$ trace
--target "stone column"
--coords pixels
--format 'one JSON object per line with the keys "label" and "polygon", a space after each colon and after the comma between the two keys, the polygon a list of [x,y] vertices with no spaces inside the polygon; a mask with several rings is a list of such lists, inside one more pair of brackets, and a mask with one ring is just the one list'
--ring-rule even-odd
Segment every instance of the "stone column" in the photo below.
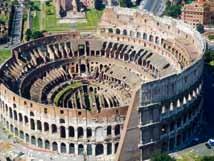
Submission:
{"label": "stone column", "polygon": [[75,143],[74,146],[75,150],[75,154],[78,155],[78,144]]}
{"label": "stone column", "polygon": [[96,152],[95,154],[96,145],[94,144],[92,144],[92,156],[95,156]]}
{"label": "stone column", "polygon": [[104,155],[107,155],[107,143],[104,143]]}

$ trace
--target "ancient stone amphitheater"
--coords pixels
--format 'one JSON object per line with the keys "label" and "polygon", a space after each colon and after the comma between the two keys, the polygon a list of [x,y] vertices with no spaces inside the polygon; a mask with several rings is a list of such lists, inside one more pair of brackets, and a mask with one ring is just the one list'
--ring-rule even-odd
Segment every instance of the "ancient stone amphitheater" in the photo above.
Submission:
{"label": "ancient stone amphitheater", "polygon": [[120,8],[106,8],[96,33],[92,34],[86,34],[74,32],[46,37],[20,45],[12,50],[12,57],[1,66],[0,73],[1,77],[0,92],[0,117],[5,126],[9,130],[31,147],[49,152],[53,151],[70,155],[71,159],[78,160],[133,161],[142,160],[148,158],[154,153],[162,151],[171,152],[180,149],[189,144],[199,126],[203,101],[201,94],[202,85],[203,55],[205,48],[204,42],[200,35],[189,26],[179,21],[166,17],[162,18],[156,17],[145,12]]}

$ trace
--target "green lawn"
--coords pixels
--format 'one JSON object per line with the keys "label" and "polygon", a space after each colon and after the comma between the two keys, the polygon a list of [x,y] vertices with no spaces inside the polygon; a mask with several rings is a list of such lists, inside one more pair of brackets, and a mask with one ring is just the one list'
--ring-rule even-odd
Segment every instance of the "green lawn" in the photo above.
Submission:
{"label": "green lawn", "polygon": [[92,30],[96,29],[97,26],[101,18],[103,11],[99,11],[95,9],[91,9],[93,10],[90,10],[86,12],[86,16],[87,22],[85,23],[77,23],[77,26],[76,26],[78,30]]}
{"label": "green lawn", "polygon": [[[33,27],[32,31],[35,31],[33,32],[41,30],[40,29],[40,23],[41,11],[37,11],[32,11],[32,15],[33,17],[32,22],[33,20],[32,25],[32,29]],[[40,1],[34,1],[34,5],[39,6],[37,7],[41,10],[40,3]]]}
{"label": "green lawn", "polygon": [[80,82],[75,82],[67,86],[62,90],[58,93],[56,95],[54,98],[54,104],[58,106],[59,104],[59,102],[63,95],[72,90],[81,86],[83,84]]}
{"label": "green lawn", "polygon": [[11,53],[9,49],[0,49],[0,64],[1,64],[7,59],[11,56]]}
{"label": "green lawn", "polygon": [[44,24],[46,32],[47,31],[53,32],[64,31],[69,31],[71,29],[71,25],[69,24],[60,24],[56,21],[58,21],[56,15],[56,10],[54,4],[53,6],[53,2],[51,2],[50,5],[48,5],[44,4],[44,9],[42,6],[42,14],[46,15],[45,16],[45,20]]}

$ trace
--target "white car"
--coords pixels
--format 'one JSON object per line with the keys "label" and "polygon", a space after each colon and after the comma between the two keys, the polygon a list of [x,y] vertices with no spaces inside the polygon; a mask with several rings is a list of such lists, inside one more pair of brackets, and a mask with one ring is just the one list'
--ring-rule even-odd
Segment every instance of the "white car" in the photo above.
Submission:
{"label": "white car", "polygon": [[214,146],[214,139],[209,139],[207,143],[208,145],[213,146]]}

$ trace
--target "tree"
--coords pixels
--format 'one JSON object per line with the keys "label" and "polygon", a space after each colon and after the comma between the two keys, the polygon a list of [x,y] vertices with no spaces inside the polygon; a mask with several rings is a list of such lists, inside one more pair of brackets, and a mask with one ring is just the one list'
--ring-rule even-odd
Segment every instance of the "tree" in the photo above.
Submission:
{"label": "tree", "polygon": [[44,36],[43,34],[44,33],[40,31],[36,31],[32,33],[32,39],[36,39]]}
{"label": "tree", "polygon": [[205,29],[204,31],[204,26],[202,24],[198,24],[196,27],[197,31],[201,33],[204,33]]}
{"label": "tree", "polygon": [[166,14],[168,16],[170,16],[176,18],[181,14],[181,5],[174,5],[172,4],[168,1],[166,5],[165,15]]}
{"label": "tree", "polygon": [[177,159],[173,158],[167,154],[163,153],[159,153],[161,154],[157,154],[151,158],[151,161],[177,161],[175,160]]}
{"label": "tree", "polygon": [[202,158],[201,161],[214,161],[214,156],[206,156]]}
{"label": "tree", "polygon": [[95,8],[98,10],[103,10],[105,7],[105,5],[104,5],[102,0],[95,0]]}
{"label": "tree", "polygon": [[25,33],[25,36],[27,37],[25,37],[28,42],[30,40],[32,36],[32,32],[31,29],[27,29]]}

